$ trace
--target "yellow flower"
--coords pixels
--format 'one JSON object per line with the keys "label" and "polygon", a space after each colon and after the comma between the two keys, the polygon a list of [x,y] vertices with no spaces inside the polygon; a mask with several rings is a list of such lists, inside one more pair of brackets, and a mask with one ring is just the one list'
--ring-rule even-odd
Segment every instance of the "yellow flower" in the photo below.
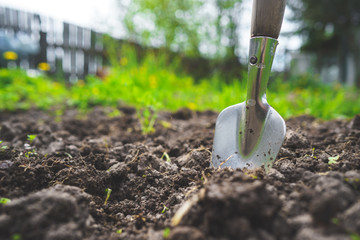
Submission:
{"label": "yellow flower", "polygon": [[3,55],[4,59],[9,60],[16,60],[18,57],[17,53],[16,53],[12,51],[7,51],[3,53]]}
{"label": "yellow flower", "polygon": [[120,59],[120,65],[122,66],[126,66],[128,63],[128,59],[125,57],[124,57]]}
{"label": "yellow flower", "polygon": [[42,62],[38,64],[38,69],[44,71],[49,71],[51,68],[50,64],[49,64],[45,62]]}
{"label": "yellow flower", "polygon": [[94,95],[99,95],[100,92],[98,88],[94,88],[93,87],[92,92]]}
{"label": "yellow flower", "polygon": [[150,86],[152,88],[156,88],[157,86],[157,79],[155,75],[151,75],[149,78]]}
{"label": "yellow flower", "polygon": [[197,106],[195,103],[191,102],[189,103],[188,104],[188,108],[192,110],[196,110]]}

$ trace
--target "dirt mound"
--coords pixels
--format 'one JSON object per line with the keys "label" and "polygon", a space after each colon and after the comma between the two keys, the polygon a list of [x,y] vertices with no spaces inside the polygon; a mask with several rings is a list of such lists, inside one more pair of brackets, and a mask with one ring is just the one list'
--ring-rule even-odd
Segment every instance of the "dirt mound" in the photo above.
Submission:
{"label": "dirt mound", "polygon": [[80,188],[61,185],[55,185],[57,186],[42,190],[14,200],[4,207],[4,213],[0,219],[0,237],[5,239],[12,233],[18,234],[21,233],[27,239],[81,239],[89,226],[93,221],[88,210],[88,203],[91,196],[82,192]]}
{"label": "dirt mound", "polygon": [[[360,166],[360,130],[358,126],[358,116],[350,121],[338,120],[323,122],[308,116],[302,116],[287,120],[287,137],[276,161],[268,173],[260,169],[252,171],[210,168],[212,141],[217,114],[213,112],[193,112],[184,108],[174,113],[159,113],[154,133],[147,135],[141,134],[141,124],[134,109],[120,108],[121,115],[109,117],[109,109],[97,108],[85,116],[69,109],[61,118],[36,110],[1,114],[0,121],[0,184],[0,197],[12,199],[9,204],[0,204],[0,239],[8,239],[19,237],[23,239],[195,239],[354,239],[360,238],[359,212]],[[31,139],[28,135],[34,135],[36,139]]]}

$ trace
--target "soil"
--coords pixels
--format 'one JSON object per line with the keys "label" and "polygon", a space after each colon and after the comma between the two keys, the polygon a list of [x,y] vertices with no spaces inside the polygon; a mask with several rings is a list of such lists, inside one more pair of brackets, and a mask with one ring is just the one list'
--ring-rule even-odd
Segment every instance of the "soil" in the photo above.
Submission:
{"label": "soil", "polygon": [[[0,205],[0,239],[150,239],[196,240],[207,239],[294,239],[298,240],[323,239],[360,239],[360,114],[351,120],[336,120],[324,122],[309,116],[301,116],[287,120],[287,137],[273,166],[267,173],[261,168],[251,171],[247,170],[215,169],[210,166],[212,142],[217,112],[193,112],[185,108],[173,113],[161,112],[157,120],[155,132],[147,135],[141,134],[141,127],[134,108],[119,108],[120,116],[109,117],[109,110],[105,108],[96,108],[88,114],[80,114],[73,110],[66,111],[62,117],[36,110],[12,112],[1,112],[0,117],[0,140],[2,140],[0,154],[0,197],[11,199],[10,203]],[[33,141],[28,140],[28,135],[37,135]],[[112,190],[107,200],[106,188]]]}

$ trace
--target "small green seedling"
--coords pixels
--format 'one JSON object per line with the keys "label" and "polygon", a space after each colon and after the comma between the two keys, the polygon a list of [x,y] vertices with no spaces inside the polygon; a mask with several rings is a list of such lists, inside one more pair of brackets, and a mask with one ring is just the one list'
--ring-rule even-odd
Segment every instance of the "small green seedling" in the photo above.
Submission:
{"label": "small green seedling", "polygon": [[356,233],[351,233],[350,236],[351,240],[360,240],[360,235]]}
{"label": "small green seedling", "polygon": [[7,198],[0,198],[0,204],[6,205],[7,204],[11,202],[11,200]]}
{"label": "small green seedling", "polygon": [[27,135],[27,139],[30,143],[31,145],[35,139],[37,136],[38,135]]}
{"label": "small green seedling", "polygon": [[145,135],[155,132],[155,128],[154,127],[157,117],[157,112],[152,108],[147,108],[143,110],[138,110],[137,113],[139,120],[140,120],[141,128],[142,133]]}
{"label": "small green seedling", "polygon": [[170,163],[171,163],[171,160],[167,152],[164,152],[161,158],[161,160],[163,160],[165,156],[166,161]]}
{"label": "small green seedling", "polygon": [[312,148],[312,152],[311,157],[315,159],[318,157],[314,156],[315,148]]}
{"label": "small green seedling", "polygon": [[115,232],[118,234],[121,234],[123,231],[123,229],[119,229]]}
{"label": "small green seedling", "polygon": [[111,118],[117,117],[121,115],[121,112],[117,109],[112,109],[114,110],[108,113],[107,114],[108,117]]}
{"label": "small green seedling", "polygon": [[329,165],[337,163],[337,161],[338,161],[340,156],[338,155],[334,157],[328,157],[328,163]]}
{"label": "small green seedling", "polygon": [[33,149],[30,151],[25,152],[24,156],[27,158],[31,157],[29,156],[33,156],[37,155],[37,153],[35,149]]}
{"label": "small green seedling", "polygon": [[17,234],[13,234],[11,237],[11,240],[21,240],[22,238],[21,234],[15,233]]}
{"label": "small green seedling", "polygon": [[163,231],[163,236],[165,239],[169,237],[170,235],[171,229],[169,228],[165,228]]}
{"label": "small green seedling", "polygon": [[166,205],[162,205],[164,206],[161,213],[163,214],[168,210],[169,210],[168,206],[167,208]]}
{"label": "small green seedling", "polygon": [[168,129],[172,127],[172,124],[169,122],[165,121],[161,120],[163,121],[160,121],[160,123],[164,128]]}
{"label": "small green seedling", "polygon": [[104,205],[107,205],[107,202],[111,194],[112,190],[113,189],[107,188],[105,190],[106,195],[106,199],[105,200]]}
{"label": "small green seedling", "polygon": [[[3,149],[4,150],[8,148],[9,147],[5,145],[0,147],[2,148],[0,149]],[[0,144],[2,144],[4,142],[0,140]]]}
{"label": "small green seedling", "polygon": [[333,224],[338,225],[339,225],[339,219],[337,218],[332,218],[331,221]]}

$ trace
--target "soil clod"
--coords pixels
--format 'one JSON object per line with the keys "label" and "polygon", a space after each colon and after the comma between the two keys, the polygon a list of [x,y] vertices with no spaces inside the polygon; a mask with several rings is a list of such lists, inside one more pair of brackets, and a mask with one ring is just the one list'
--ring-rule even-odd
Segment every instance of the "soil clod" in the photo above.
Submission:
{"label": "soil clod", "polygon": [[[344,120],[321,121],[309,116],[301,116],[287,120],[288,135],[271,169],[266,172],[261,168],[254,170],[215,169],[210,166],[212,142],[217,114],[213,112],[194,112],[188,109],[182,109],[174,113],[160,112],[155,125],[156,132],[146,135],[141,132],[140,123],[134,108],[122,107],[120,116],[109,117],[106,109],[98,108],[87,114],[79,114],[73,110],[66,110],[60,120],[49,114],[38,110],[21,111],[0,115],[0,197],[12,200],[0,205],[0,239],[83,239],[96,240],[115,239],[138,240],[142,239],[159,240],[163,239],[212,240],[249,239],[253,240],[324,239],[360,239],[360,114],[350,121]],[[28,135],[37,135],[33,141],[29,141]],[[172,221],[175,214],[178,218],[175,225]]]}

